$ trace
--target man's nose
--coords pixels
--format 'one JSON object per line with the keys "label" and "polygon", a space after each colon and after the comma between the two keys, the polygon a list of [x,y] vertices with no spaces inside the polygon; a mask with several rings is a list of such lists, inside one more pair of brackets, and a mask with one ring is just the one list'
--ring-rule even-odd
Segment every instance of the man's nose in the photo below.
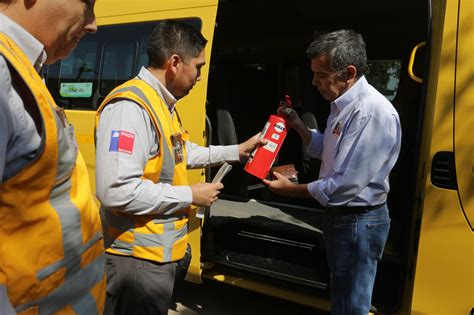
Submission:
{"label": "man's nose", "polygon": [[93,11],[89,13],[86,16],[84,27],[84,31],[91,34],[96,33],[98,29],[96,18],[94,13]]}

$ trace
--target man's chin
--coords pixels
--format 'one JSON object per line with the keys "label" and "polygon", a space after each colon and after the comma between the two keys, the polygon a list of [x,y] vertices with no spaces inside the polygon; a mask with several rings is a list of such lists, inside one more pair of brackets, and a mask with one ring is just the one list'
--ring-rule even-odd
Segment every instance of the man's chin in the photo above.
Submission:
{"label": "man's chin", "polygon": [[178,100],[181,99],[189,94],[190,90],[186,92],[181,95],[180,95],[174,97]]}
{"label": "man's chin", "polygon": [[49,65],[54,63],[60,60],[65,59],[72,53],[75,48],[76,48],[77,44],[76,44],[72,46],[74,47],[67,47],[69,48],[61,51],[57,51],[53,53],[48,53],[47,51],[47,59],[45,63]]}

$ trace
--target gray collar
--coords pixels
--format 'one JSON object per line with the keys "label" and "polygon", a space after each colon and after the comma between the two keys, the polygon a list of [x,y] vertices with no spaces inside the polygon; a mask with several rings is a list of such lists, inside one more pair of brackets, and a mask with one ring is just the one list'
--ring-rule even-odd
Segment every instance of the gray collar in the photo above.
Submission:
{"label": "gray collar", "polygon": [[144,67],[142,67],[138,75],[139,78],[149,84],[152,88],[156,90],[156,91],[165,102],[169,109],[170,113],[173,113],[177,100],[166,88],[149,70]]}

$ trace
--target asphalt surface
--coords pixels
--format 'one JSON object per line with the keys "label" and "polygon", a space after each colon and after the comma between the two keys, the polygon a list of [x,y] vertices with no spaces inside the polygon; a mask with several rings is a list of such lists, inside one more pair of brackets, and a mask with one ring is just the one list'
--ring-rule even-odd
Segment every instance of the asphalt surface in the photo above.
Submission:
{"label": "asphalt surface", "polygon": [[257,293],[226,284],[215,281],[204,279],[202,284],[195,284],[185,281],[177,286],[175,292],[169,313],[169,315],[253,315],[328,315],[329,313],[320,311],[304,306],[280,299]]}

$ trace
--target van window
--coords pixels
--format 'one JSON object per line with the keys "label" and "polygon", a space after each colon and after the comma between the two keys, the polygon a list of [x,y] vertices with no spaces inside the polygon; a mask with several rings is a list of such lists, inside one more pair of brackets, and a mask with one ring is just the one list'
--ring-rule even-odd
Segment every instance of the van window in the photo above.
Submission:
{"label": "van window", "polygon": [[[142,66],[146,66],[148,62],[147,47],[150,34],[159,21],[150,22],[101,26],[96,34],[88,35],[80,42],[78,46],[67,58],[45,68],[44,73],[46,84],[57,104],[67,109],[73,109],[96,110],[104,98],[112,89],[137,75]],[[198,18],[189,18],[182,20],[200,30],[203,22]]]}
{"label": "van window", "polygon": [[369,60],[368,63],[368,70],[366,75],[368,82],[372,85],[390,101],[393,101],[396,97],[399,84],[402,64],[400,60]]}
{"label": "van window", "polygon": [[[100,73],[99,84],[99,91],[100,95],[107,95],[113,88],[130,79],[136,74],[134,70],[135,60],[137,55],[138,43],[135,41],[130,41],[126,42],[120,42],[107,44],[104,48],[102,68]],[[137,68],[142,66],[141,64]]]}

